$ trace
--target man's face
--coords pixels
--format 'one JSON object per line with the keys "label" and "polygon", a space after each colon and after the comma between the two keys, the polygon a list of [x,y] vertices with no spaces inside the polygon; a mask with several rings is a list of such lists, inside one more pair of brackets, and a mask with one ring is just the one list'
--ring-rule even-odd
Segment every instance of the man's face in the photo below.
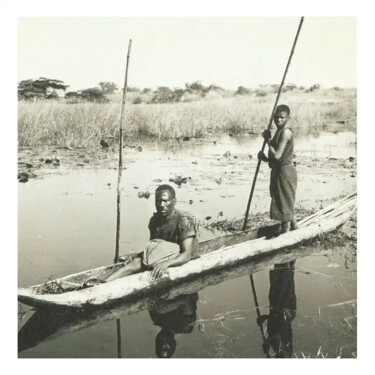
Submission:
{"label": "man's face", "polygon": [[162,216],[165,217],[167,216],[173,211],[176,200],[171,197],[171,193],[167,190],[163,190],[161,191],[156,193],[155,200],[155,204],[157,212]]}
{"label": "man's face", "polygon": [[285,111],[279,111],[275,113],[274,118],[274,122],[278,129],[280,129],[284,127],[288,121],[289,120],[289,116],[287,112]]}

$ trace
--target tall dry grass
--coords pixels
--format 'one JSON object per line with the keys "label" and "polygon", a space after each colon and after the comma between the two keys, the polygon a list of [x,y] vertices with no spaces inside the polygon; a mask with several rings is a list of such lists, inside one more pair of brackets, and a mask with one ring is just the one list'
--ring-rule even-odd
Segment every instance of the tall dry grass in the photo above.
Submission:
{"label": "tall dry grass", "polygon": [[[124,126],[124,136],[140,139],[164,140],[186,136],[201,138],[228,133],[238,135],[247,132],[259,132],[267,126],[275,98],[274,94],[263,97],[242,96],[227,98],[214,98],[188,103],[158,104],[126,104],[126,120]],[[18,130],[19,138],[19,146],[39,146],[43,145],[77,147],[88,147],[96,144],[102,139],[117,139],[121,107],[120,101],[103,104],[88,103],[70,104],[62,102],[42,101],[44,102],[19,102]],[[356,130],[356,90],[338,91],[328,90],[323,92],[288,94],[283,95],[281,102],[290,105],[292,112],[291,125],[297,132],[310,133],[325,131]]]}

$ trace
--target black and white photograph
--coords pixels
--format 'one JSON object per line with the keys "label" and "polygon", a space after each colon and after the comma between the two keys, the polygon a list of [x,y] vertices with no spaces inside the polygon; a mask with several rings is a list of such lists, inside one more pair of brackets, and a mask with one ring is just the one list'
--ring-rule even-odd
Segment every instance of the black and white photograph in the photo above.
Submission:
{"label": "black and white photograph", "polygon": [[357,91],[357,16],[233,16],[155,17],[127,16],[126,12],[109,17],[20,16],[17,20],[17,120],[17,343],[17,358],[67,358],[304,359],[357,359]]}

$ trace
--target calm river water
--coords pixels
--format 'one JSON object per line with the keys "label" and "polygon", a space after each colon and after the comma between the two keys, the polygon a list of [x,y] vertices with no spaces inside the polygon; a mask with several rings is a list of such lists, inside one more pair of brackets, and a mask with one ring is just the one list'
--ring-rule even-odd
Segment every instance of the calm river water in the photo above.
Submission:
{"label": "calm river water", "polygon": [[[65,329],[64,322],[68,317],[41,316],[43,324],[29,329],[28,335],[19,337],[19,357],[126,357],[130,358],[155,357],[160,353],[160,340],[166,336],[170,346],[175,347],[172,357],[213,357],[262,358],[267,356],[262,347],[263,339],[257,321],[257,315],[249,275],[243,275],[213,286],[207,287],[192,295],[184,295],[175,301],[163,302],[158,306],[130,315],[125,314],[117,320],[104,317],[91,323],[83,322],[74,325],[81,329]],[[50,277],[61,276],[112,263],[115,245],[117,171],[113,169],[72,169],[72,170],[19,184],[19,286],[23,287],[42,282]],[[147,222],[154,211],[153,190],[161,183],[172,183],[177,189],[178,208],[194,213],[200,222],[205,223],[218,217],[231,218],[240,217],[244,214],[260,142],[258,137],[239,142],[229,136],[217,142],[194,147],[183,144],[175,148],[144,144],[142,152],[125,149],[122,202],[121,253],[127,253],[143,247],[148,238]],[[268,328],[268,334],[284,346],[278,352],[295,357],[356,357],[356,259],[335,249],[298,258],[294,269],[275,270],[269,265],[263,270],[254,274],[254,282],[261,315],[265,315],[263,325]],[[326,134],[315,137],[299,138],[296,143],[297,162],[300,155],[304,160],[297,165],[299,180],[297,207],[319,207],[319,201],[350,193],[356,189],[356,178],[343,162],[350,156],[356,157],[356,136],[352,133]],[[268,192],[269,168],[263,165],[258,180],[252,213],[267,212],[270,203]],[[27,325],[32,326],[35,312],[28,307],[20,304],[20,333]],[[178,186],[168,180],[177,176],[187,177],[187,182]],[[284,309],[282,318],[269,306],[280,303]],[[151,191],[150,199],[138,198],[139,191]],[[213,235],[202,231],[201,240]],[[275,355],[275,348],[271,346],[269,353]],[[52,326],[50,335],[44,327]]]}

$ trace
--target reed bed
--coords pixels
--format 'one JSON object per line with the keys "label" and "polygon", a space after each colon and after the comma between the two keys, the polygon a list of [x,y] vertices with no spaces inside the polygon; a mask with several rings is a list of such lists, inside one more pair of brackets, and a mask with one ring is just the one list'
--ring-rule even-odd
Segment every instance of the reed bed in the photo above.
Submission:
{"label": "reed bed", "polygon": [[[238,135],[249,132],[258,133],[267,126],[274,99],[273,94],[265,97],[235,96],[228,98],[219,97],[186,103],[156,104],[126,104],[126,118],[124,126],[124,135],[139,140],[145,139],[162,141],[181,137],[202,138],[224,134]],[[40,146],[89,147],[97,144],[102,139],[117,140],[120,117],[121,103],[113,101],[105,104],[93,103],[68,104],[62,101],[40,101],[38,102],[19,102],[18,111],[18,124],[19,146]],[[299,133],[318,133],[322,131],[356,130],[356,94],[354,89],[346,93],[329,90],[327,92],[293,95],[284,95],[281,102],[289,104],[292,110],[291,126]]]}

